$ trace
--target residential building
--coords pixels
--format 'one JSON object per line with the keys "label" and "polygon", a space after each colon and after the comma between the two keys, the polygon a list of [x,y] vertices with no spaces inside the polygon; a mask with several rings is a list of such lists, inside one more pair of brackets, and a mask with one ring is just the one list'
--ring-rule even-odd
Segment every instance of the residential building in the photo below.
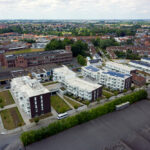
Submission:
{"label": "residential building", "polygon": [[98,75],[100,71],[101,70],[91,65],[84,67],[82,67],[81,72],[84,77],[87,77],[97,80],[99,79],[99,75]]}
{"label": "residential building", "polygon": [[141,58],[141,61],[144,62],[149,63],[150,65],[150,58]]}
{"label": "residential building", "polygon": [[87,67],[82,67],[82,71],[81,71],[83,76],[86,77],[93,78],[91,79],[97,80],[98,83],[102,85],[104,85],[109,88],[116,90],[120,90],[121,91],[125,89],[127,89],[131,87],[131,84],[132,80],[131,75],[127,74],[123,74],[118,72],[110,71],[100,69],[93,66],[85,66]]}
{"label": "residential building", "polygon": [[37,116],[51,112],[50,99],[50,92],[41,84],[35,79],[31,79],[29,76],[25,76],[23,77],[19,77],[12,79],[11,84],[11,92],[12,94],[18,102],[20,106],[20,107],[29,117],[33,118]]}
{"label": "residential building", "polygon": [[71,61],[72,59],[72,55],[71,48],[70,46],[66,46],[66,50],[58,50],[50,51],[36,52],[20,54],[16,54],[10,55],[0,54],[0,57],[1,65],[7,67],[24,67],[22,68],[33,66],[48,64],[57,63],[67,63]]}
{"label": "residential building", "polygon": [[125,74],[130,74],[137,71],[135,70],[137,69],[130,67],[129,66],[114,62],[110,61],[109,61],[107,62],[106,63],[106,68],[109,70],[119,72]]}
{"label": "residential building", "polygon": [[67,92],[73,94],[73,95],[81,98],[86,100],[93,101],[94,101],[100,97],[101,97],[102,93],[102,86],[98,84],[94,84],[86,81],[77,77],[76,74],[65,66],[62,66],[64,67],[54,69],[53,72],[53,80],[56,81],[61,82],[64,87],[66,88]]}
{"label": "residential building", "polygon": [[147,73],[150,73],[150,64],[146,62],[142,61],[130,61],[129,64],[130,65],[136,69]]}
{"label": "residential building", "polygon": [[131,87],[132,79],[131,75],[127,74],[124,74],[112,71],[103,71],[105,72],[101,72],[99,75],[99,83],[102,85],[104,85],[109,88],[115,90],[119,90],[121,91],[125,89],[129,89]]}
{"label": "residential building", "polygon": [[144,86],[146,83],[146,78],[136,74],[132,74],[132,81],[135,85],[140,86]]}
{"label": "residential building", "polygon": [[129,50],[130,50],[135,54],[139,54],[140,56],[149,55],[150,53],[150,48],[145,46],[110,46],[112,47],[108,47],[107,46],[106,51],[110,53],[112,58],[116,58],[116,56],[114,52],[117,51],[121,52],[125,52],[125,53]]}

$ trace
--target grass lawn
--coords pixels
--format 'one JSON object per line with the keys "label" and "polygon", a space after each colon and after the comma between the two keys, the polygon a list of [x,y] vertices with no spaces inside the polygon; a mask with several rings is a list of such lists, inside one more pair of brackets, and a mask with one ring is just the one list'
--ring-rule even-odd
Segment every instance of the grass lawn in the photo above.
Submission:
{"label": "grass lawn", "polygon": [[18,50],[16,51],[7,52],[6,54],[19,54],[26,53],[37,52],[44,51],[44,49],[33,49],[29,48],[29,49]]}
{"label": "grass lawn", "polygon": [[65,94],[69,97],[70,97],[75,100],[85,105],[89,105],[90,103],[90,101],[81,99],[78,97],[74,97],[76,96]]}
{"label": "grass lawn", "polygon": [[10,130],[16,128],[25,124],[20,113],[21,112],[19,112],[17,107],[13,107],[15,108],[11,108],[6,110],[1,111],[0,114],[3,122],[4,128]]}
{"label": "grass lawn", "polygon": [[103,93],[101,94],[107,98],[109,98],[113,96],[114,95],[109,92],[103,90],[102,92]]}
{"label": "grass lawn", "polygon": [[57,95],[53,95],[55,96],[51,96],[51,104],[53,108],[58,112],[56,113],[63,113],[71,109],[64,101],[65,100],[63,100]]}
{"label": "grass lawn", "polygon": [[67,102],[68,102],[76,109],[81,106],[83,106],[78,103],[72,100],[65,96],[64,97]]}
{"label": "grass lawn", "polygon": [[0,102],[0,106],[4,106],[9,105],[14,103],[14,101],[11,94],[9,90],[1,92],[0,93],[0,97],[1,101]]}
{"label": "grass lawn", "polygon": [[55,82],[50,82],[42,83],[44,87],[45,86],[46,86],[58,83],[57,81]]}

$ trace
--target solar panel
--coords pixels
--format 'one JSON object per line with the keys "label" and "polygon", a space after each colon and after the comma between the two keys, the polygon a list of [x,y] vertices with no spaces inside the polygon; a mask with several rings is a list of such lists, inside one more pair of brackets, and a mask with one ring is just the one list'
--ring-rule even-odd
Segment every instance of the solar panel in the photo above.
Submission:
{"label": "solar panel", "polygon": [[100,70],[97,68],[92,66],[88,66],[84,68],[86,68],[86,69],[91,71],[94,72],[98,72]]}
{"label": "solar panel", "polygon": [[150,67],[150,64],[145,62],[139,61],[130,61],[133,63],[141,65],[148,67]]}
{"label": "solar panel", "polygon": [[124,74],[116,72],[110,71],[106,72],[102,72],[105,74],[106,74],[117,77],[124,78],[126,76],[131,76],[128,74]]}

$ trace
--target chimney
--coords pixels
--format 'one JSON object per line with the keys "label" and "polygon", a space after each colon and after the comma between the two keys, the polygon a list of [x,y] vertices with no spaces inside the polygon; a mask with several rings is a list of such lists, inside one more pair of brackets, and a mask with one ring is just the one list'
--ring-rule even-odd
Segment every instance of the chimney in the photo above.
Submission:
{"label": "chimney", "polygon": [[71,46],[67,45],[69,46],[65,46],[65,50],[67,51],[71,51]]}

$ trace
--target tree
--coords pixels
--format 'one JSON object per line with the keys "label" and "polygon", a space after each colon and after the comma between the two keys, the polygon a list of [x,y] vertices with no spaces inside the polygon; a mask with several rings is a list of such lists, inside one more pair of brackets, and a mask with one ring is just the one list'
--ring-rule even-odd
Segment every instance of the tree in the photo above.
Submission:
{"label": "tree", "polygon": [[86,56],[86,52],[88,49],[88,45],[80,40],[78,40],[78,41],[73,43],[72,46],[72,52],[74,57],[78,56],[79,55]]}
{"label": "tree", "polygon": [[53,39],[50,41],[51,42],[47,44],[45,48],[46,51],[54,50],[63,49],[65,48],[65,46],[73,44],[73,40],[68,40],[70,39],[65,38],[63,41],[55,39]]}
{"label": "tree", "polygon": [[86,60],[82,55],[78,55],[77,58],[78,63],[83,66],[85,66],[87,64]]}
{"label": "tree", "polygon": [[92,40],[92,41],[94,45],[95,46],[100,47],[102,49],[106,49],[106,47],[113,46],[119,46],[119,43],[117,42],[113,39],[101,39],[97,38],[96,40]]}
{"label": "tree", "polygon": [[35,123],[37,124],[39,121],[39,117],[35,117],[34,120]]}

